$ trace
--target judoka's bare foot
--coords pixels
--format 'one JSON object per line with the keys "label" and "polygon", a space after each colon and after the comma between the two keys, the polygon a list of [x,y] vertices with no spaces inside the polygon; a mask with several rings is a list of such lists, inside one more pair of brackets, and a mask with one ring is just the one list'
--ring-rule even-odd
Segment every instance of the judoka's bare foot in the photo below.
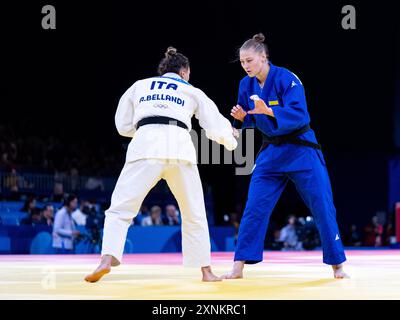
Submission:
{"label": "judoka's bare foot", "polygon": [[231,272],[230,273],[223,276],[223,279],[239,279],[243,278],[244,261],[235,261]]}
{"label": "judoka's bare foot", "polygon": [[213,274],[213,273],[210,266],[206,266],[208,267],[203,267],[201,268],[202,274],[202,281],[207,282],[212,282],[221,281],[223,280],[219,277]]}
{"label": "judoka's bare foot", "polygon": [[112,262],[112,258],[114,258],[110,255],[104,255],[102,258],[101,262],[97,269],[91,274],[90,274],[85,277],[85,281],[93,283],[99,281],[104,275],[109,273],[111,269]]}
{"label": "judoka's bare foot", "polygon": [[334,274],[334,278],[338,279],[349,278],[350,278],[349,275],[346,274],[343,269],[343,265],[341,264],[337,265],[332,265],[332,267]]}

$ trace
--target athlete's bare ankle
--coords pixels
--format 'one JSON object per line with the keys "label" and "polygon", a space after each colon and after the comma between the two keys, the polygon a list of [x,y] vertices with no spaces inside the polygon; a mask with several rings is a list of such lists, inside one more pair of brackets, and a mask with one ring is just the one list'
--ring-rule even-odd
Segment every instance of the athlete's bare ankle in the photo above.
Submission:
{"label": "athlete's bare ankle", "polygon": [[212,273],[211,266],[203,266],[205,267],[201,267],[201,271],[204,273]]}
{"label": "athlete's bare ankle", "polygon": [[101,263],[99,263],[103,266],[107,267],[111,267],[112,260],[113,256],[109,255],[103,255],[101,259]]}
{"label": "athlete's bare ankle", "polygon": [[343,268],[343,264],[340,264],[336,265],[332,265],[333,270],[338,270]]}

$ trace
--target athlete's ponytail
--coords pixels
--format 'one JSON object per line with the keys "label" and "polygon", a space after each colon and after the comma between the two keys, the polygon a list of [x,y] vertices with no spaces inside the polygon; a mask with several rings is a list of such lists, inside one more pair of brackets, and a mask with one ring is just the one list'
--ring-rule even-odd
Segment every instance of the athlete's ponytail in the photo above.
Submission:
{"label": "athlete's ponytail", "polygon": [[170,46],[165,53],[165,57],[160,62],[158,67],[158,71],[159,75],[162,75],[166,73],[171,72],[179,74],[180,70],[183,69],[188,69],[189,67],[189,61],[187,57],[180,53],[178,53],[176,48]]}

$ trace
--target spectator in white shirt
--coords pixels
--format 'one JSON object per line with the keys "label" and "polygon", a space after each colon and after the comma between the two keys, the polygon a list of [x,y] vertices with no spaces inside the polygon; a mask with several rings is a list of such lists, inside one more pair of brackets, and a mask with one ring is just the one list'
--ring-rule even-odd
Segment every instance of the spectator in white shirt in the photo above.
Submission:
{"label": "spectator in white shirt", "polygon": [[58,210],[55,216],[53,231],[53,248],[55,248],[57,253],[61,254],[72,253],[74,252],[74,240],[81,234],[76,228],[75,222],[72,217],[72,213],[76,210],[78,203],[78,198],[74,195],[69,195],[66,199],[62,208]]}
{"label": "spectator in white shirt", "polygon": [[81,201],[80,208],[76,209],[72,214],[72,217],[76,225],[80,226],[84,226],[86,225],[87,215],[83,212],[85,211],[84,208],[90,205],[89,201],[85,200],[86,201]]}
{"label": "spectator in white shirt", "polygon": [[302,250],[302,242],[298,240],[297,229],[297,224],[296,226],[297,219],[295,215],[290,215],[288,218],[288,224],[281,230],[280,234],[279,243],[280,241],[283,245],[282,251],[295,250]]}

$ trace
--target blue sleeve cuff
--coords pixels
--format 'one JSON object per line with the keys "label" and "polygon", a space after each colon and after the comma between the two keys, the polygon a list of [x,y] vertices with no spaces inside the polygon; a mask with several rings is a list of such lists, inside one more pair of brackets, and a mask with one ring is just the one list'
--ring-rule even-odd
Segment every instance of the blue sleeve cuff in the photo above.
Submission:
{"label": "blue sleeve cuff", "polygon": [[244,123],[240,121],[235,119],[233,122],[232,126],[237,129],[241,129],[243,124]]}

